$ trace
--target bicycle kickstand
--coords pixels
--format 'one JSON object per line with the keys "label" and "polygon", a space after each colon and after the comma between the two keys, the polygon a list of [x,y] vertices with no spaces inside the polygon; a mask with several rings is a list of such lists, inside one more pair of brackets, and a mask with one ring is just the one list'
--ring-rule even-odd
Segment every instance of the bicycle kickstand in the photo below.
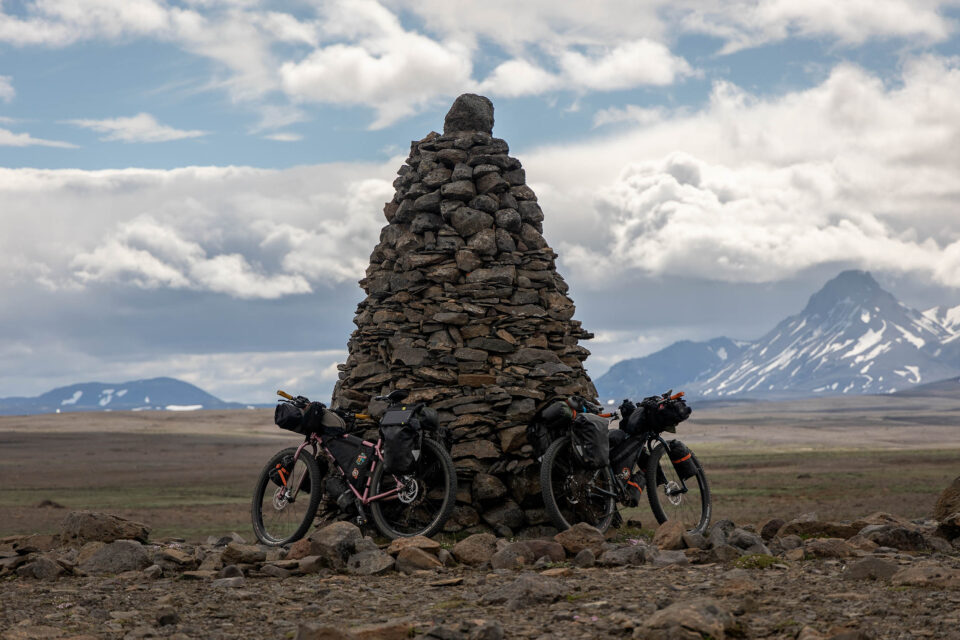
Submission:
{"label": "bicycle kickstand", "polygon": [[361,500],[355,497],[354,499],[357,510],[357,514],[355,520],[355,522],[358,527],[362,527],[367,524],[368,519],[365,512],[363,504]]}

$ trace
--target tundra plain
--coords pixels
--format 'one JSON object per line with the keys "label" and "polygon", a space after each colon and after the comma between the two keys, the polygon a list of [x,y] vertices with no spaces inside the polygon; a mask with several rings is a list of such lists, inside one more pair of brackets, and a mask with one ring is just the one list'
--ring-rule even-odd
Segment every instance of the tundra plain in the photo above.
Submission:
{"label": "tundra plain", "polygon": [[[150,525],[153,537],[173,536],[195,541],[234,530],[250,540],[249,504],[253,486],[261,467],[276,450],[299,443],[298,437],[273,426],[271,410],[236,410],[181,413],[149,412],[72,413],[0,417],[0,536],[55,531],[68,509],[93,509],[118,514]],[[789,519],[803,513],[816,512],[822,519],[849,520],[880,510],[915,519],[929,516],[939,493],[960,471],[960,398],[938,397],[861,396],[784,402],[716,404],[694,409],[692,418],[679,426],[677,436],[692,447],[706,468],[713,495],[715,520],[727,518],[739,523],[759,522],[773,516]],[[648,506],[643,505],[627,514],[640,517],[646,529],[656,526]]]}

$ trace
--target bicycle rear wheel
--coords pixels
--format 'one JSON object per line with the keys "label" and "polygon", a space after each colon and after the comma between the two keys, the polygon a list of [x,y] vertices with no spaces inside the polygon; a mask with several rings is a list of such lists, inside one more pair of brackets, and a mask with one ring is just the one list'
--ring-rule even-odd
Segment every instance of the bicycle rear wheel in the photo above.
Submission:
{"label": "bicycle rear wheel", "polygon": [[456,472],[452,458],[443,446],[429,437],[424,437],[420,457],[411,473],[400,476],[385,472],[383,461],[379,460],[371,481],[372,495],[378,495],[400,487],[399,492],[393,496],[371,502],[370,511],[374,524],[387,538],[410,537],[418,535],[432,536],[441,530],[454,509],[457,486]]}
{"label": "bicycle rear wheel", "polygon": [[287,456],[294,457],[297,448],[287,448],[273,456],[262,471],[257,481],[251,506],[251,516],[254,532],[258,540],[265,545],[278,546],[293,542],[303,537],[310,528],[317,510],[322,491],[319,464],[309,451],[303,450],[290,470],[286,485],[279,485],[270,479],[270,472]]}
{"label": "bicycle rear wheel", "polygon": [[612,472],[608,466],[598,469],[590,470],[582,469],[575,459],[570,437],[566,436],[553,442],[544,455],[541,464],[541,491],[547,513],[554,526],[563,531],[580,522],[584,522],[604,532],[610,527],[616,513],[616,492]]}
{"label": "bicycle rear wheel", "polygon": [[[695,455],[691,452],[691,458],[696,468],[696,474],[682,482],[662,444],[658,444],[652,451],[649,457],[646,472],[647,495],[653,513],[658,522],[662,524],[668,520],[678,520],[682,522],[686,530],[692,533],[704,533],[710,524],[712,508],[710,490],[704,470]],[[682,492],[682,486],[686,486],[687,492]]]}

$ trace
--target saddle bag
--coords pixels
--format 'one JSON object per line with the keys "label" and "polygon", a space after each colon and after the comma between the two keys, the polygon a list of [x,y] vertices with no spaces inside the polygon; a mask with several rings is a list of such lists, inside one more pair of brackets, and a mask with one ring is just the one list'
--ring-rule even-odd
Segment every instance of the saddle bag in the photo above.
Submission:
{"label": "saddle bag", "polygon": [[667,452],[675,470],[679,477],[684,480],[694,476],[697,472],[697,468],[694,462],[692,453],[688,447],[678,440],[668,441],[668,448]]}
{"label": "saddle bag", "polygon": [[609,456],[608,421],[600,416],[585,413],[579,415],[574,419],[570,432],[574,454],[580,464],[587,469],[598,469],[608,465],[610,460]]}
{"label": "saddle bag", "polygon": [[421,423],[417,415],[419,406],[410,407],[402,406],[388,408],[380,422],[380,433],[383,445],[382,454],[386,472],[397,475],[409,473],[413,468],[420,455],[422,443]]}

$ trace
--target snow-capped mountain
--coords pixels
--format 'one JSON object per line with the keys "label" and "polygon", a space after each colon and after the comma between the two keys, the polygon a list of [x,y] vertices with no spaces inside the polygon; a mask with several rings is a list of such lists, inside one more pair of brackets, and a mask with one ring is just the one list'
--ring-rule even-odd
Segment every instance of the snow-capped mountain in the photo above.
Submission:
{"label": "snow-capped mountain", "polygon": [[924,316],[940,325],[948,331],[951,335],[947,340],[950,341],[960,338],[960,306],[953,307],[937,306],[923,312]]}
{"label": "snow-capped mountain", "polygon": [[953,334],[936,320],[903,305],[879,286],[869,273],[861,271],[844,271],[811,297],[803,312],[788,318],[726,365],[695,386],[698,393],[705,397],[749,397],[753,395],[791,394],[889,393],[913,385],[948,378],[958,373],[958,368],[939,358],[940,346]]}
{"label": "snow-capped mountain", "polygon": [[[596,381],[601,398],[641,397],[672,388],[683,389],[693,396],[708,399],[728,399],[874,393],[888,393],[960,375],[960,308],[934,308],[922,313],[900,303],[865,271],[844,271],[815,293],[801,312],[780,322],[772,331],[753,343],[731,343],[743,347],[735,351],[727,348],[727,360],[687,354],[682,345],[709,345],[715,343],[677,343],[648,357],[619,362]],[[638,384],[629,384],[631,374]]]}
{"label": "snow-capped mountain", "polygon": [[124,410],[159,410],[182,411],[188,410],[241,408],[246,405],[225,402],[191,384],[172,378],[163,377],[120,383],[81,383],[55,389],[36,397],[20,397],[0,398],[0,415],[20,415],[61,412]]}
{"label": "snow-capped mountain", "polygon": [[749,343],[736,341],[722,337],[705,342],[679,341],[659,351],[644,357],[625,360],[617,363],[595,381],[601,401],[605,403],[610,400],[619,401],[625,398],[640,398],[664,392],[674,387],[678,389],[685,388],[679,383],[689,383],[700,379],[737,357]]}

